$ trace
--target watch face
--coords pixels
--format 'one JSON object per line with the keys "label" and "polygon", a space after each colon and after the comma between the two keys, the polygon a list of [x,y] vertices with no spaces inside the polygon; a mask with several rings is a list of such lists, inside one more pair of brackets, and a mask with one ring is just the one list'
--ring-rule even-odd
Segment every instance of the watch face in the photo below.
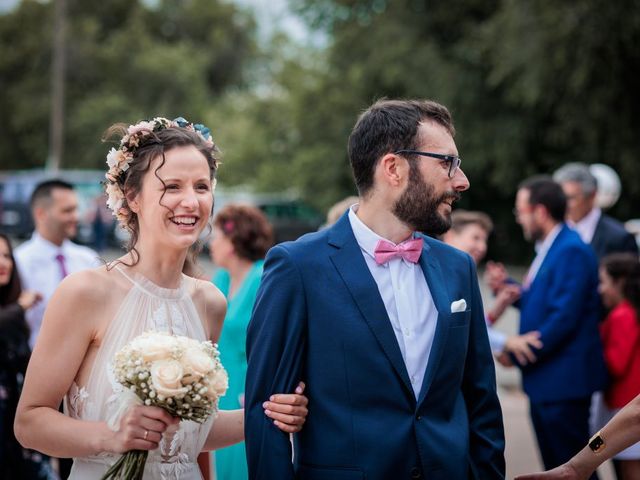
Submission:
{"label": "watch face", "polygon": [[589,445],[590,449],[594,452],[597,452],[601,450],[604,446],[604,441],[600,435],[598,434],[597,434],[590,440]]}

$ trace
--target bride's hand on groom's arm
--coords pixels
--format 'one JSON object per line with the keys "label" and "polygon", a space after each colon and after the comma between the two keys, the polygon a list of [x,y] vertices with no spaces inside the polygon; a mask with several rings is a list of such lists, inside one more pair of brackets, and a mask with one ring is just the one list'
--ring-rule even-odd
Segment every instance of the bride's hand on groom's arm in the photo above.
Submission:
{"label": "bride's hand on groom's arm", "polygon": [[269,400],[263,403],[263,407],[265,411],[265,415],[274,421],[274,425],[284,432],[289,433],[295,433],[301,430],[306,419],[308,412],[307,408],[308,400],[303,394],[305,387],[304,383],[300,382],[293,394],[276,394],[271,396]]}
{"label": "bride's hand on groom's arm", "polygon": [[[301,381],[293,394],[275,394],[263,404],[266,416],[274,421],[274,425],[286,433],[292,433],[300,431],[308,413],[306,406],[309,400],[303,394],[305,386]],[[244,409],[230,411],[220,410],[206,441],[203,451],[215,450],[235,444],[244,440]]]}

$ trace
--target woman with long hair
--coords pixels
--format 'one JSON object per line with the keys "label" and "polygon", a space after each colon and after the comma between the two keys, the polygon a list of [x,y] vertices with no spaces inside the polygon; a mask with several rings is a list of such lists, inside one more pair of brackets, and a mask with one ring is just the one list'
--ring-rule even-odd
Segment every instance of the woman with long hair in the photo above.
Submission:
{"label": "woman with long hair", "polygon": [[53,478],[49,459],[37,453],[23,448],[16,439],[13,430],[14,419],[23,381],[30,355],[29,340],[29,328],[25,319],[25,312],[35,305],[42,297],[35,291],[23,291],[13,255],[12,247],[8,237],[0,232],[0,471],[4,478],[18,478],[27,480]]}
{"label": "woman with long hair", "polygon": [[[74,457],[71,479],[100,478],[122,453],[132,450],[149,450],[144,479],[201,479],[196,460],[199,453],[239,442],[244,438],[243,410],[220,411],[214,423],[211,418],[203,424],[187,421],[179,422],[162,409],[150,406],[134,406],[122,412],[111,364],[114,354],[130,341],[148,329],[217,342],[226,312],[226,302],[219,290],[209,282],[184,275],[183,270],[189,251],[208,224],[212,209],[218,151],[206,126],[192,124],[181,118],[170,120],[159,117],[127,127],[115,126],[108,133],[120,135],[119,147],[109,151],[106,187],[108,203],[121,225],[129,231],[131,239],[126,254],[106,266],[69,275],[61,284],[48,305],[41,332],[30,362],[16,420],[16,436],[24,446],[58,457]],[[268,414],[284,432],[298,431],[306,415],[306,398],[295,394],[275,396],[280,403],[266,402]],[[57,407],[64,398],[66,414],[58,413]]]}

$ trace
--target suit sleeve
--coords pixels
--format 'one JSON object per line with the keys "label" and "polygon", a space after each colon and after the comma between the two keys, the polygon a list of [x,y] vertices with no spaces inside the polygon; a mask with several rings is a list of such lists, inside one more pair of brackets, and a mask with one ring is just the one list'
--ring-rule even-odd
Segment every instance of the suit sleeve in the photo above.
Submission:
{"label": "suit sleeve", "polygon": [[494,364],[488,340],[481,298],[474,264],[469,257],[472,296],[470,334],[463,384],[463,393],[468,413],[470,434],[470,466],[474,479],[505,479],[505,464],[504,451],[505,443],[501,409],[497,395]]}
{"label": "suit sleeve", "polygon": [[570,338],[574,336],[579,329],[584,327],[582,314],[585,302],[592,302],[593,297],[597,295],[597,282],[595,278],[595,262],[591,259],[586,251],[574,247],[568,249],[559,255],[555,266],[556,274],[547,287],[547,293],[548,303],[545,311],[540,313],[544,316],[541,320],[539,329],[543,346],[536,354],[538,361],[543,360],[560,348],[565,347]]}
{"label": "suit sleeve", "polygon": [[301,378],[303,354],[306,348],[306,311],[305,294],[301,276],[284,246],[276,246],[270,250],[265,262],[263,277],[247,332],[247,352],[248,366],[245,393],[245,437],[249,476],[250,480],[269,479],[290,480],[294,478],[291,447],[289,436],[278,429],[263,412],[262,403],[275,393],[292,392]]}

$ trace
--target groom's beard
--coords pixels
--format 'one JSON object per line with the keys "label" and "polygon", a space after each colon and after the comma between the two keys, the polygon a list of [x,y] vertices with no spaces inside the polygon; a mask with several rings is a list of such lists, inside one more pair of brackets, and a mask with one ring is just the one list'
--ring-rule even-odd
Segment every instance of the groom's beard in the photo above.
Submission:
{"label": "groom's beard", "polygon": [[443,215],[438,212],[439,205],[446,200],[457,201],[460,197],[459,192],[449,191],[435,198],[433,185],[425,182],[419,169],[411,166],[409,181],[407,187],[395,204],[392,211],[397,218],[415,230],[431,236],[437,236],[446,232],[451,226],[451,217],[450,213]]}

